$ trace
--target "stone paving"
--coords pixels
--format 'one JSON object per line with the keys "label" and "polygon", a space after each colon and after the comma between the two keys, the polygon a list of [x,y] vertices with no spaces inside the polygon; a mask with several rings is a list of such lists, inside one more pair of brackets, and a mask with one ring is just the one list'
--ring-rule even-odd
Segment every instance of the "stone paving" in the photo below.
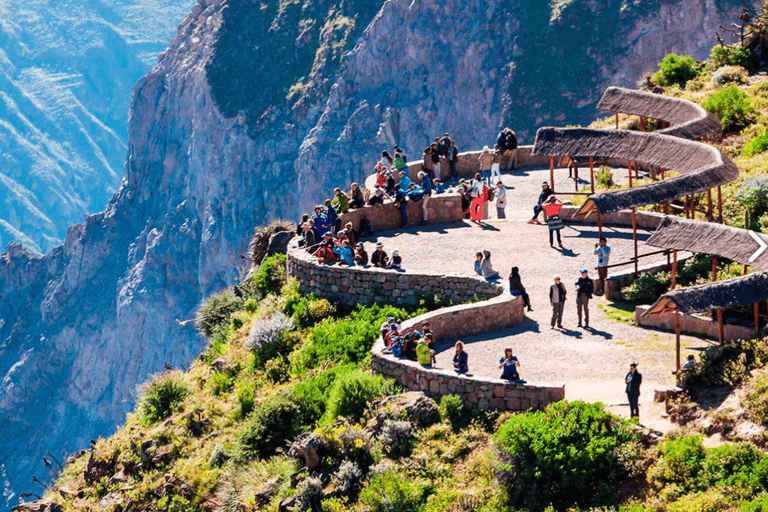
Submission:
{"label": "stone paving", "polygon": [[[512,347],[521,363],[520,376],[530,382],[565,383],[567,398],[602,402],[621,415],[629,415],[623,381],[630,362],[635,361],[644,377],[641,399],[641,418],[644,424],[666,430],[670,425],[659,417],[661,406],[652,403],[654,387],[674,385],[674,334],[645,329],[609,318],[605,313],[606,299],[596,297],[590,304],[590,330],[577,328],[574,284],[581,268],[589,268],[591,278],[596,278],[596,257],[591,253],[597,240],[597,227],[583,224],[567,225],[562,232],[564,249],[549,247],[547,226],[527,224],[543,181],[549,179],[549,169],[528,169],[502,174],[502,181],[507,188],[506,220],[495,220],[495,207],[491,208],[491,218],[481,226],[467,221],[406,230],[379,233],[378,240],[383,242],[387,253],[398,248],[403,256],[405,270],[472,274],[476,251],[491,250],[493,267],[502,275],[502,284],[508,289],[507,277],[512,266],[519,266],[522,281],[530,296],[534,311],[526,314],[528,319],[512,330],[464,339],[470,359],[470,370],[477,375],[499,377],[498,362],[505,347]],[[555,275],[560,273],[569,293],[561,330],[550,328],[551,309],[547,293]],[[627,261],[633,252],[632,229],[605,226],[603,232],[612,248],[611,263]],[[697,338],[683,336],[683,360],[688,353],[705,349],[711,343]],[[438,367],[449,368],[453,350],[448,345],[437,354]],[[561,189],[573,190],[573,182],[565,183],[568,169],[556,169],[556,177]],[[639,230],[639,254],[654,251],[643,243],[650,233]],[[366,250],[373,251],[375,240],[366,243]],[[619,269],[632,269],[630,265]]]}

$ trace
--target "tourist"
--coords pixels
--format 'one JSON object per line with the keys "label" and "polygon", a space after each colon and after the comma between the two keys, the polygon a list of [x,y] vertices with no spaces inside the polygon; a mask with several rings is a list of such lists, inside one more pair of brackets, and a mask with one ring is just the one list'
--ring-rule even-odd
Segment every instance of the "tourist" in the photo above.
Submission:
{"label": "tourist", "polygon": [[423,323],[422,321],[422,333],[425,337],[428,335],[432,336],[433,332],[431,329],[430,323],[428,321],[424,321]]}
{"label": "tourist", "polygon": [[448,161],[450,170],[450,174],[447,178],[451,180],[459,177],[456,167],[459,159],[458,154],[458,149],[455,145],[454,141],[450,140],[446,155],[446,160]]}
{"label": "tourist", "polygon": [[629,400],[630,414],[630,418],[639,417],[639,404],[638,406],[640,391],[640,387],[642,383],[642,375],[637,370],[637,363],[631,363],[629,373],[625,376],[626,392]]}
{"label": "tourist", "polygon": [[429,349],[429,352],[432,366],[436,366],[435,350],[432,349],[433,345],[433,333],[427,328],[428,324],[424,322],[424,326],[423,330],[424,334],[422,339]]}
{"label": "tourist", "polygon": [[367,252],[366,252],[362,243],[358,242],[355,246],[355,253],[354,258],[357,265],[362,266],[367,266],[369,260]]}
{"label": "tourist", "polygon": [[474,269],[477,274],[482,275],[482,269],[483,253],[481,252],[477,252],[476,255],[476,260],[474,264]]}
{"label": "tourist", "polygon": [[552,194],[545,202],[542,207],[547,215],[547,223],[549,234],[550,247],[553,247],[553,234],[556,233],[559,248],[563,248],[560,231],[564,226],[563,222],[559,214],[563,205],[563,203]]}
{"label": "tourist", "polygon": [[394,356],[399,359],[403,357],[403,351],[402,340],[397,331],[396,330],[391,333],[389,338],[390,342],[388,349],[385,349],[385,354],[387,350]]}
{"label": "tourist", "polygon": [[392,198],[379,186],[381,185],[375,184],[373,192],[369,196],[367,200],[367,204],[372,205],[379,204],[383,204],[385,199],[391,200]]}
{"label": "tourist", "polygon": [[377,165],[374,171],[376,174],[376,184],[385,189],[387,182],[388,178],[388,174],[385,168],[381,164],[377,164]]}
{"label": "tourist", "polygon": [[[334,243],[330,240],[326,240],[320,244],[320,246],[315,253],[315,255],[318,259],[321,264],[331,264],[337,261],[336,255],[334,252]],[[329,233],[326,233],[326,238],[331,236]]]}
{"label": "tourist", "polygon": [[428,174],[432,179],[436,178],[440,178],[439,176],[435,176],[434,174],[432,162],[432,146],[427,146],[424,151],[423,156],[422,170]]}
{"label": "tourist", "polygon": [[424,196],[423,190],[420,186],[415,183],[411,183],[406,191],[405,191],[409,201],[412,202],[417,202],[422,200]]}
{"label": "tourist", "polygon": [[461,375],[468,373],[468,354],[464,350],[464,343],[460,340],[455,343],[455,353],[453,359],[453,366],[455,372]]}
{"label": "tourist", "polygon": [[384,252],[382,243],[378,242],[376,245],[376,250],[372,254],[370,260],[371,264],[376,267],[383,268],[387,268],[388,264],[388,255]]}
{"label": "tourist", "polygon": [[363,215],[360,219],[360,230],[357,239],[361,240],[366,237],[374,237],[375,233],[372,226],[370,221],[367,217]]}
{"label": "tourist", "polygon": [[577,296],[576,300],[578,320],[578,327],[582,327],[582,309],[584,316],[584,327],[589,329],[589,310],[588,305],[594,290],[593,280],[588,277],[588,269],[581,269],[581,277],[576,281]]}
{"label": "tourist", "polygon": [[395,151],[395,156],[393,166],[394,170],[399,173],[401,171],[405,170],[406,166],[406,161],[405,156],[398,147]]}
{"label": "tourist", "polygon": [[512,348],[505,348],[504,355],[499,361],[499,369],[503,369],[500,379],[515,381],[520,380],[519,374],[516,368],[521,365],[518,359],[515,355],[514,357]]}
{"label": "tourist", "polygon": [[303,228],[305,223],[310,219],[309,214],[304,214],[303,213],[301,219],[297,225],[297,229],[296,232],[297,236],[302,237],[303,237],[304,233],[304,232]]}
{"label": "tourist", "polygon": [[354,230],[352,222],[347,222],[344,227],[337,235],[338,238],[343,239],[347,239],[349,242],[351,247],[354,247],[358,239],[358,236],[355,230]]}
{"label": "tourist", "polygon": [[476,173],[470,191],[470,195],[472,199],[470,206],[470,214],[472,222],[480,223],[483,217],[483,211],[484,199],[483,194],[484,182],[480,173]]}
{"label": "tourist", "polygon": [[389,170],[393,167],[393,163],[394,163],[393,159],[388,152],[389,151],[384,150],[381,154],[381,158],[380,163],[383,166],[388,170]]}
{"label": "tourist", "polygon": [[496,185],[495,204],[497,212],[497,219],[505,219],[506,195],[506,188],[501,181],[498,181]]}
{"label": "tourist", "polygon": [[480,164],[479,169],[483,180],[490,182],[491,170],[494,158],[493,154],[488,146],[486,144],[478,158]]}
{"label": "tourist", "polygon": [[420,171],[418,175],[421,180],[422,198],[423,223],[428,221],[428,212],[427,207],[432,191],[432,184],[431,180],[428,175],[424,171]]}
{"label": "tourist", "polygon": [[408,359],[416,361],[417,359],[417,355],[416,351],[419,340],[422,338],[422,334],[413,327],[410,327],[401,333],[401,337],[403,341],[403,356]]}
{"label": "tourist", "polygon": [[471,194],[471,189],[465,180],[461,179],[457,187],[457,191],[460,195],[461,199],[461,207],[462,211],[466,219],[469,215],[469,211],[471,204],[472,199]]}
{"label": "tourist", "polygon": [[349,193],[349,207],[356,209],[361,208],[365,205],[364,196],[360,187],[356,181],[351,184],[351,189]]}
{"label": "tourist", "polygon": [[409,224],[407,208],[408,207],[407,202],[408,198],[405,191],[398,187],[395,192],[394,200],[394,206],[398,208],[400,212],[401,216],[401,228],[405,228],[409,227]]}
{"label": "tourist", "polygon": [[492,164],[488,183],[490,186],[492,181],[495,175],[497,182],[501,180],[500,168],[502,159],[502,153],[498,145],[495,145],[492,154]]}
{"label": "tourist", "polygon": [[597,265],[598,277],[597,290],[596,294],[600,295],[605,293],[605,278],[606,280],[611,249],[607,244],[607,240],[604,236],[599,239],[599,244],[595,244],[595,248],[593,252],[598,258]]}
{"label": "tourist", "polygon": [[389,264],[389,268],[394,269],[402,269],[402,258],[398,249],[394,249],[392,252],[392,256],[391,260]]}
{"label": "tourist", "polygon": [[509,128],[505,128],[505,144],[501,149],[504,156],[507,160],[505,170],[515,169],[518,165],[517,159],[518,149],[517,151],[518,143],[515,132]]}
{"label": "tourist", "polygon": [[314,227],[316,231],[318,236],[318,240],[323,237],[328,230],[328,225],[326,216],[323,213],[321,205],[316,205],[314,214],[311,218]]}
{"label": "tourist", "polygon": [[695,360],[695,356],[692,354],[687,355],[687,359],[686,363],[682,366],[681,370],[684,372],[690,372],[696,369],[697,363]]}
{"label": "tourist", "polygon": [[445,133],[443,138],[439,139],[438,146],[438,152],[440,156],[445,157],[447,156],[449,145],[451,141],[449,133]]}
{"label": "tourist", "polygon": [[338,230],[338,224],[341,222],[338,218],[338,213],[334,207],[333,207],[330,199],[326,199],[324,205],[325,203],[325,208],[324,213],[329,232],[334,235]]}
{"label": "tourist", "polygon": [[433,186],[433,193],[436,195],[445,193],[445,189],[442,182],[439,179],[435,178],[432,180]]}
{"label": "tourist", "polygon": [[312,225],[311,218],[302,225],[302,237],[299,241],[299,247],[305,247],[308,251],[312,251],[314,247],[317,243],[317,234]]}
{"label": "tourist", "polygon": [[542,211],[542,207],[544,203],[554,192],[549,188],[548,184],[545,180],[542,184],[542,191],[539,196],[537,204],[534,207],[534,214],[532,218],[527,222],[530,224],[539,223],[538,218],[539,213]]}
{"label": "tourist", "polygon": [[512,267],[511,272],[509,276],[509,280],[510,294],[518,296],[522,296],[523,300],[523,304],[529,312],[533,311],[530,303],[529,296],[526,291],[523,285],[522,285],[518,267]]}
{"label": "tourist", "polygon": [[430,158],[432,173],[431,178],[435,177],[442,180],[441,172],[440,159],[441,155],[439,153],[437,149],[437,143],[434,143],[431,145]]}
{"label": "tourist", "polygon": [[416,350],[416,354],[417,360],[420,365],[429,367],[432,366],[432,362],[434,357],[434,351],[430,349],[425,337],[420,339],[417,345]]}
{"label": "tourist", "polygon": [[487,280],[492,281],[500,279],[500,275],[493,268],[490,261],[491,255],[490,250],[483,250],[483,259],[481,263],[481,268],[483,277]]}
{"label": "tourist", "polygon": [[554,283],[550,288],[549,294],[551,306],[552,306],[553,310],[551,322],[551,328],[554,329],[556,324],[558,328],[562,329],[562,319],[566,298],[566,287],[561,283],[561,279],[559,275],[554,275]]}
{"label": "tourist", "polygon": [[334,247],[333,251],[340,259],[344,263],[349,266],[355,266],[354,252],[350,244],[349,240],[343,239],[341,244]]}
{"label": "tourist", "polygon": [[331,203],[337,213],[342,214],[346,213],[349,209],[350,205],[350,200],[349,196],[342,191],[339,187],[334,189],[334,197]]}
{"label": "tourist", "polygon": [[390,196],[394,196],[396,187],[396,182],[394,177],[391,172],[386,172],[386,179],[387,177],[385,192]]}
{"label": "tourist", "polygon": [[401,190],[407,192],[410,188],[412,181],[410,177],[407,174],[405,170],[400,172],[399,182],[397,186]]}

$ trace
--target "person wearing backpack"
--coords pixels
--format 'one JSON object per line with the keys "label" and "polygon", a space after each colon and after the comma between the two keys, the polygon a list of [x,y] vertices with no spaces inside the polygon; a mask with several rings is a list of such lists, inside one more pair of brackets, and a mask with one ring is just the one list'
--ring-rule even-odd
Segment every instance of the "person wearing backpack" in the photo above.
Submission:
{"label": "person wearing backpack", "polygon": [[487,144],[483,149],[481,154],[479,155],[478,159],[480,163],[480,167],[481,179],[486,179],[490,182],[492,163],[493,165],[493,154]]}
{"label": "person wearing backpack", "polygon": [[505,170],[515,169],[518,165],[517,161],[518,145],[516,134],[513,130],[506,128],[506,142],[504,156],[507,158],[506,163]]}
{"label": "person wearing backpack", "polygon": [[470,197],[472,198],[470,206],[470,216],[472,221],[478,223],[482,220],[483,214],[483,202],[484,200],[483,195],[484,182],[480,173],[476,173],[473,183],[470,189]]}

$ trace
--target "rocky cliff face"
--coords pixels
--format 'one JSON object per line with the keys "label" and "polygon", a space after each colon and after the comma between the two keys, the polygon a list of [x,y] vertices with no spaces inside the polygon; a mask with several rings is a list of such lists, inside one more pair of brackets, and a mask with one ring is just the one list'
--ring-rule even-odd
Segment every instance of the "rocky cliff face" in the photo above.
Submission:
{"label": "rocky cliff face", "polygon": [[61,244],[67,227],[83,220],[83,214],[101,210],[119,186],[125,159],[130,88],[154,66],[158,54],[164,50],[178,24],[188,12],[194,0],[105,0],[97,2],[76,2],[56,0],[6,0],[0,3],[0,171],[0,248],[13,240],[21,242],[29,249],[39,254]]}
{"label": "rocky cliff face", "polygon": [[[388,1],[377,11],[348,12],[355,2],[254,3],[244,0],[199,0],[155,68],[134,87],[125,178],[105,210],[68,229],[64,244],[38,259],[14,243],[0,259],[0,341],[0,460],[8,476],[6,504],[30,486],[31,475],[44,471],[39,459],[49,449],[59,456],[86,446],[89,438],[108,432],[134,404],[134,387],[168,363],[184,367],[204,346],[192,326],[180,327],[174,320],[193,317],[201,298],[234,283],[243,271],[242,259],[253,227],[278,216],[292,218],[335,186],[362,179],[380,150],[398,143],[417,159],[425,141],[448,130],[466,150],[491,143],[500,124],[519,126],[523,142],[530,142],[536,125],[586,122],[594,114],[593,106],[606,84],[631,85],[669,50],[704,57],[710,45],[705,37],[741,3],[688,0],[631,4],[578,0],[559,2],[556,12],[538,2]],[[687,13],[685,28],[695,35],[689,38],[652,27],[676,27],[678,12]],[[260,22],[237,28],[240,11],[259,8]],[[276,48],[265,39],[274,26],[282,35]]]}

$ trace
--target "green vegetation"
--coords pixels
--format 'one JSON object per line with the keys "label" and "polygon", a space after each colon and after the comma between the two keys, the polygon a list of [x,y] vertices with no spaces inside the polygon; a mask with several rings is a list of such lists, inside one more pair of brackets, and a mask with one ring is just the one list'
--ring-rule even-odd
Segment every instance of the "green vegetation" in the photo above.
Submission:
{"label": "green vegetation", "polygon": [[718,45],[712,48],[710,55],[710,65],[714,70],[726,66],[739,66],[751,73],[755,72],[752,56],[752,52],[747,48],[739,46],[730,46]]}
{"label": "green vegetation", "polygon": [[679,56],[673,53],[669,53],[662,61],[659,65],[659,71],[654,74],[653,78],[656,83],[663,85],[677,85],[684,86],[687,81],[698,75],[698,71],[696,63],[691,56],[687,55],[683,56]]}
{"label": "green vegetation", "polygon": [[730,85],[717,92],[710,98],[701,104],[702,106],[717,116],[721,122],[723,131],[727,133],[735,133],[740,131],[754,121],[755,116],[755,112],[752,106],[752,102],[748,96],[734,85]]}
{"label": "green vegetation", "polygon": [[142,390],[137,406],[143,424],[151,424],[166,419],[174,412],[179,410],[184,399],[189,393],[189,389],[177,372],[159,376],[155,376]]}

